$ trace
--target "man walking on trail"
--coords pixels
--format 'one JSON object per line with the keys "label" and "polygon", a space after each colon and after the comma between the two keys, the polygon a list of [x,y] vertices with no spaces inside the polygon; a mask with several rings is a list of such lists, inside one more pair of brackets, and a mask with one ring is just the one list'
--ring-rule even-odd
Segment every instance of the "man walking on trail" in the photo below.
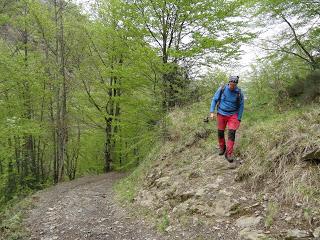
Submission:
{"label": "man walking on trail", "polygon": [[[236,130],[239,128],[244,108],[244,97],[241,91],[237,86],[239,80],[239,76],[230,76],[228,84],[219,88],[215,94],[212,100],[210,111],[210,117],[213,121],[216,117],[214,114],[215,107],[217,106],[217,119],[218,135],[219,149],[220,147],[219,155],[225,154],[226,159],[231,163],[234,161],[233,153],[233,149],[235,140]],[[226,126],[228,126],[228,140],[226,145],[224,133]]]}

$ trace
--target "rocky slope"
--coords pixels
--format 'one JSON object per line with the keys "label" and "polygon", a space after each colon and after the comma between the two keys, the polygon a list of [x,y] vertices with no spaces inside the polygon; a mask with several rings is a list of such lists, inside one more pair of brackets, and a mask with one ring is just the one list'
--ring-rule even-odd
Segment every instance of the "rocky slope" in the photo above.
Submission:
{"label": "rocky slope", "polygon": [[279,182],[271,178],[263,178],[260,182],[252,184],[252,182],[243,180],[244,170],[240,165],[235,168],[231,168],[226,160],[217,154],[217,149],[212,149],[215,144],[215,135],[213,127],[199,122],[194,128],[190,127],[183,133],[174,123],[166,142],[162,144],[161,150],[151,157],[155,160],[147,170],[142,180],[143,185],[139,188],[131,206],[142,211],[148,219],[154,221],[154,226],[161,230],[164,235],[179,239],[320,239],[320,210],[319,205],[312,205],[304,199],[288,199],[279,194]]}

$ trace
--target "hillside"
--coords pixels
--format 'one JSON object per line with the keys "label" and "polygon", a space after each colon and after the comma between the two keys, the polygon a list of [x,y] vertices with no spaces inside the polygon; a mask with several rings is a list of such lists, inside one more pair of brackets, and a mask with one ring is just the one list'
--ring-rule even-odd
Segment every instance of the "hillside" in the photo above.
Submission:
{"label": "hillside", "polygon": [[172,237],[178,232],[184,232],[185,239],[309,239],[320,236],[319,187],[320,112],[319,105],[313,105],[280,114],[265,112],[266,118],[256,117],[250,108],[237,134],[236,156],[244,163],[235,169],[230,169],[226,160],[222,157],[218,156],[216,146],[216,131],[213,123],[204,123],[203,119],[207,111],[205,103],[198,103],[183,109],[178,109],[170,114],[170,121],[167,139],[158,145],[141,166],[117,186],[119,197],[127,202],[131,209],[137,214],[153,222],[155,228]]}

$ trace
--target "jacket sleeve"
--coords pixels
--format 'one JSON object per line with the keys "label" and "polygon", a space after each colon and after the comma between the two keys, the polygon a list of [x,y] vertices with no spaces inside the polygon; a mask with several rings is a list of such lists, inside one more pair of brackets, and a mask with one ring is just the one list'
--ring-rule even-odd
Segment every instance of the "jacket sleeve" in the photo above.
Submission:
{"label": "jacket sleeve", "polygon": [[238,119],[240,122],[243,114],[244,108],[244,96],[242,92],[241,93],[241,97],[240,106],[238,114]]}
{"label": "jacket sleeve", "polygon": [[213,113],[215,109],[217,103],[219,99],[219,97],[222,87],[220,87],[216,92],[213,97],[212,100],[210,109],[210,113]]}

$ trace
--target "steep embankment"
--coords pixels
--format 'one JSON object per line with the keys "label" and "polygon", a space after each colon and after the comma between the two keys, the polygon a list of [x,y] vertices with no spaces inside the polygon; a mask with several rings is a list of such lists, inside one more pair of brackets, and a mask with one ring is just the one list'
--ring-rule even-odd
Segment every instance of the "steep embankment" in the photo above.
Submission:
{"label": "steep embankment", "polygon": [[116,187],[121,198],[129,200],[132,209],[139,213],[144,213],[145,217],[153,222],[154,226],[168,236],[175,237],[179,233],[183,233],[184,239],[273,239],[296,238],[311,239],[320,235],[319,188],[320,175],[319,170],[320,128],[320,108],[311,107],[299,112],[295,111],[281,115],[274,115],[268,119],[243,124],[238,134],[237,155],[243,158],[244,163],[236,169],[230,169],[227,162],[221,157],[216,154],[215,129],[212,123],[208,124],[202,123],[202,117],[206,112],[206,107],[200,103],[182,110],[178,110],[170,114],[171,123],[169,128],[167,140],[159,145],[142,166],[129,177]]}

